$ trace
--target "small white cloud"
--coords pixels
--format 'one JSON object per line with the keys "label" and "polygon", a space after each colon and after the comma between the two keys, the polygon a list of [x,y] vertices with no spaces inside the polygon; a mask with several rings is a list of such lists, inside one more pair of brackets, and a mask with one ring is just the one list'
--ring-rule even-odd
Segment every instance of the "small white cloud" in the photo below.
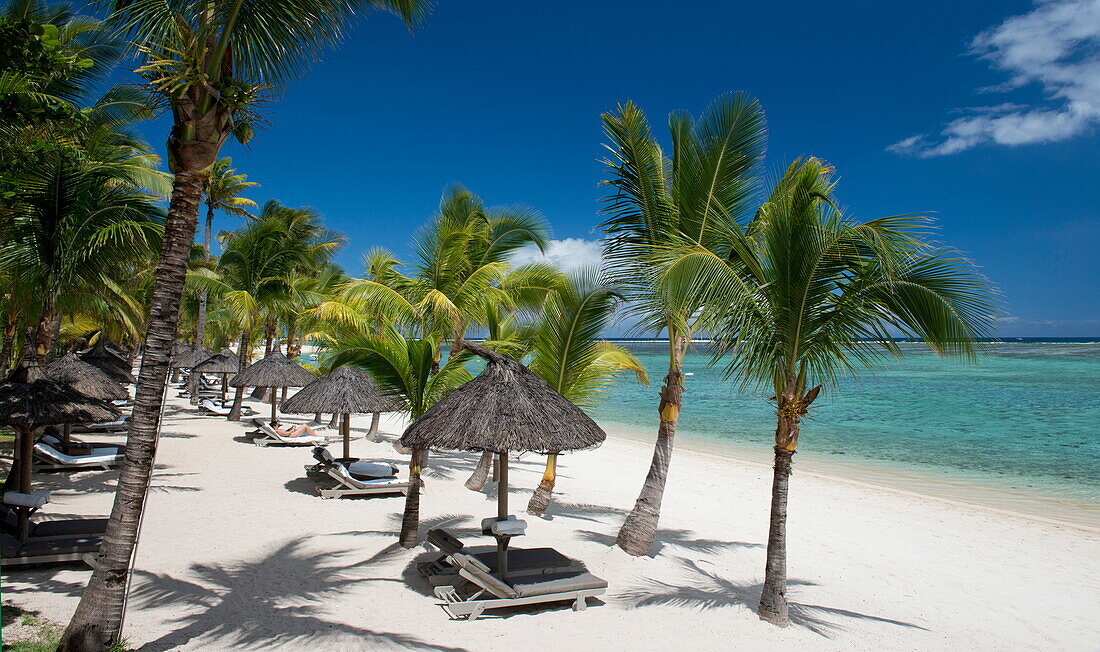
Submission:
{"label": "small white cloud", "polygon": [[593,267],[599,267],[602,263],[602,253],[603,245],[601,241],[571,238],[560,240],[550,240],[545,252],[541,252],[533,245],[528,245],[520,249],[512,256],[511,261],[516,266],[539,261],[550,261],[567,273],[579,269]]}
{"label": "small white cloud", "polygon": [[1041,86],[1049,102],[1045,106],[1031,107],[1009,103],[966,109],[967,115],[949,122],[936,137],[923,134],[909,137],[887,147],[888,151],[925,158],[953,154],[987,143],[1014,145],[1059,142],[1085,133],[1100,122],[1100,0],[1037,0],[1035,9],[1028,13],[1009,18],[999,25],[981,33],[972,40],[970,51],[1010,76],[1003,84],[978,90],[985,92],[1005,92],[1033,84]]}

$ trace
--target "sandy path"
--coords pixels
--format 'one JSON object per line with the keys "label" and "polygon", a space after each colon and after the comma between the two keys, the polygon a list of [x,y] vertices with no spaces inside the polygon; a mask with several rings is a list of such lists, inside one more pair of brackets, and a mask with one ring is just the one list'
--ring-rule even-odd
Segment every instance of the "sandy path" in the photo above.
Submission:
{"label": "sandy path", "polygon": [[[770,472],[765,466],[681,450],[673,461],[656,556],[634,559],[609,545],[644,476],[651,450],[647,445],[614,438],[598,450],[563,456],[556,500],[547,519],[529,518],[528,536],[515,545],[549,545],[580,559],[611,584],[604,601],[579,614],[565,608],[517,611],[473,622],[449,621],[412,568],[425,550],[404,551],[393,544],[404,499],[320,500],[302,467],[310,462],[309,449],[261,448],[246,442],[241,425],[195,414],[174,397],[165,422],[154,491],[149,500],[125,636],[144,650],[261,648],[347,650],[400,648],[441,650],[754,649],[1023,649],[1094,650],[1100,645],[1100,532],[799,472],[792,478],[789,562],[794,625],[783,631],[759,621],[753,613],[762,573]],[[433,455],[421,506],[425,527],[443,524],[473,544],[490,542],[474,535],[475,524],[494,513],[495,485],[480,495],[462,488],[476,457]],[[58,621],[69,618],[89,571],[72,567],[18,571],[3,578],[3,599]],[[35,486],[55,490],[49,514],[105,514],[109,508],[115,473],[89,472],[71,475],[39,474]],[[541,471],[542,457],[526,456],[512,465],[513,513],[521,513]],[[402,462],[391,446],[353,441],[353,455]],[[390,417],[382,430],[397,433],[401,423]],[[358,429],[369,424],[364,416],[353,421]]]}

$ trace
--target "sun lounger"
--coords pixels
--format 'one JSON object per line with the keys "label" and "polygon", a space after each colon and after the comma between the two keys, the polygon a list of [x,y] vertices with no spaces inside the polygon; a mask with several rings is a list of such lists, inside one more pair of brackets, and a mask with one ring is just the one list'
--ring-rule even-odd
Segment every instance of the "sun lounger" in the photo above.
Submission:
{"label": "sun lounger", "polygon": [[88,442],[72,438],[67,445],[58,438],[49,434],[44,434],[39,438],[39,442],[44,443],[65,454],[74,455],[73,450],[78,451],[92,449],[115,449],[118,454],[124,453],[125,449],[124,445],[102,442]]}
{"label": "sun lounger", "polygon": [[39,462],[34,465],[34,469],[45,470],[78,470],[96,468],[107,470],[122,461],[123,455],[115,448],[91,448],[89,454],[79,455],[68,455],[47,444],[40,442],[34,445],[34,453]]}
{"label": "sun lounger", "polygon": [[5,570],[14,567],[38,564],[84,561],[87,555],[94,555],[98,553],[101,545],[101,538],[97,536],[41,539],[31,538],[24,542],[4,532],[0,532],[0,552],[2,552],[2,565]]}
{"label": "sun lounger", "polygon": [[366,461],[356,461],[348,464],[336,459],[326,447],[316,446],[312,451],[313,456],[319,463],[305,466],[305,470],[310,473],[324,472],[325,468],[337,463],[343,463],[352,477],[358,480],[366,480],[388,478],[394,478],[399,470],[390,463]]}
{"label": "sun lounger", "polygon": [[80,433],[113,432],[124,430],[129,427],[129,415],[123,415],[113,421],[88,424],[76,424],[71,427],[71,431]]}
{"label": "sun lounger", "polygon": [[486,609],[490,609],[564,601],[573,601],[573,611],[583,611],[586,607],[586,599],[604,594],[608,585],[606,581],[586,571],[566,571],[558,573],[525,576],[504,581],[491,574],[489,567],[472,557],[461,553],[452,553],[448,561],[459,569],[458,574],[452,577],[464,579],[465,583],[456,582],[435,587],[434,595],[445,602],[441,605],[453,619],[464,617],[470,620],[478,618]]}
{"label": "sun lounger", "polygon": [[[105,530],[109,519],[103,518],[71,518],[67,519],[45,520],[30,523],[29,536],[33,539],[77,538],[88,536],[101,535]],[[5,506],[0,506],[0,532],[4,532],[12,536],[18,536],[18,512]]]}
{"label": "sun lounger", "polygon": [[323,499],[368,496],[383,494],[406,494],[410,483],[400,481],[396,477],[378,478],[362,480],[354,478],[343,464],[336,463],[325,468],[326,473],[337,482],[338,486],[331,488],[319,488],[319,494]]}
{"label": "sun lounger", "polygon": [[[458,539],[443,529],[431,529],[427,534],[427,542],[441,553],[435,558],[417,565],[419,572],[426,577],[431,578],[457,574],[460,569],[449,562],[448,556],[460,552],[475,559],[489,569],[491,573],[497,573],[497,554],[495,545],[467,547]],[[567,570],[584,571],[583,564],[549,547],[539,548],[509,548],[508,553],[508,567],[510,575],[545,574],[563,572]]]}
{"label": "sun lounger", "polygon": [[324,444],[330,442],[327,438],[320,436],[287,437],[280,434],[269,424],[261,419],[253,419],[253,424],[255,424],[258,430],[258,435],[253,439],[253,443],[259,446],[279,445],[294,446],[315,446],[319,444]]}
{"label": "sun lounger", "polygon": [[232,408],[218,406],[212,399],[207,398],[201,401],[198,406],[200,410],[220,416],[228,416]]}

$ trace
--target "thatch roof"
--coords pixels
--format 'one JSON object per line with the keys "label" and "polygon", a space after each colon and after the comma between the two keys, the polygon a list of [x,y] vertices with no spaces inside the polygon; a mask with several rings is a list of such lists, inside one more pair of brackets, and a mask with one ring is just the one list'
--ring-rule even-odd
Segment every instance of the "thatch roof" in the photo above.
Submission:
{"label": "thatch roof", "polygon": [[204,348],[190,348],[179,353],[173,358],[173,363],[175,367],[183,369],[190,369],[213,356],[212,354]]}
{"label": "thatch roof", "polygon": [[343,366],[314,380],[283,403],[281,411],[292,413],[327,413],[342,414],[384,412],[399,410],[402,406],[401,401],[383,393],[368,376],[361,371],[351,366]]}
{"label": "thatch roof", "polygon": [[24,360],[0,386],[0,425],[13,427],[34,428],[44,425],[71,423],[90,423],[108,421],[118,417],[120,413],[117,409],[103,402],[85,395],[70,387],[46,378],[33,354],[23,356]]}
{"label": "thatch roof", "polygon": [[127,391],[97,367],[82,361],[74,353],[69,353],[50,364],[44,370],[45,376],[61,385],[66,385],[89,397],[105,401],[122,400],[128,397]]}
{"label": "thatch roof", "polygon": [[463,347],[489,360],[485,370],[475,378],[446,395],[407,428],[400,440],[401,445],[408,448],[505,452],[520,451],[547,453],[590,448],[600,445],[606,438],[604,431],[588,416],[518,361],[467,341]]}
{"label": "thatch roof", "polygon": [[226,349],[194,365],[193,371],[204,373],[235,373],[239,368],[239,358],[229,350]]}
{"label": "thatch roof", "polygon": [[315,377],[298,364],[290,360],[276,348],[260,360],[253,363],[234,377],[229,384],[234,387],[302,387],[314,381]]}
{"label": "thatch roof", "polygon": [[120,354],[108,348],[105,338],[101,336],[93,347],[79,356],[81,360],[98,368],[115,381],[124,384],[128,384],[136,382],[131,372],[131,363]]}

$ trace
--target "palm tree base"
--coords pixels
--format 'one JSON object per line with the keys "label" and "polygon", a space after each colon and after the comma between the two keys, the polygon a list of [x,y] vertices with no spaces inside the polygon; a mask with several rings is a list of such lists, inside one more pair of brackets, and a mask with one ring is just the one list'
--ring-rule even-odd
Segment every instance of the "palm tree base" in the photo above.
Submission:
{"label": "palm tree base", "polygon": [[630,514],[617,535],[616,544],[623,550],[633,556],[643,556],[648,554],[655,540],[656,536],[658,521],[657,515],[638,514],[636,510]]}
{"label": "palm tree base", "polygon": [[787,627],[790,625],[788,605],[783,595],[775,596],[768,600],[762,599],[758,607],[757,613],[760,619],[770,623],[779,627]]}

